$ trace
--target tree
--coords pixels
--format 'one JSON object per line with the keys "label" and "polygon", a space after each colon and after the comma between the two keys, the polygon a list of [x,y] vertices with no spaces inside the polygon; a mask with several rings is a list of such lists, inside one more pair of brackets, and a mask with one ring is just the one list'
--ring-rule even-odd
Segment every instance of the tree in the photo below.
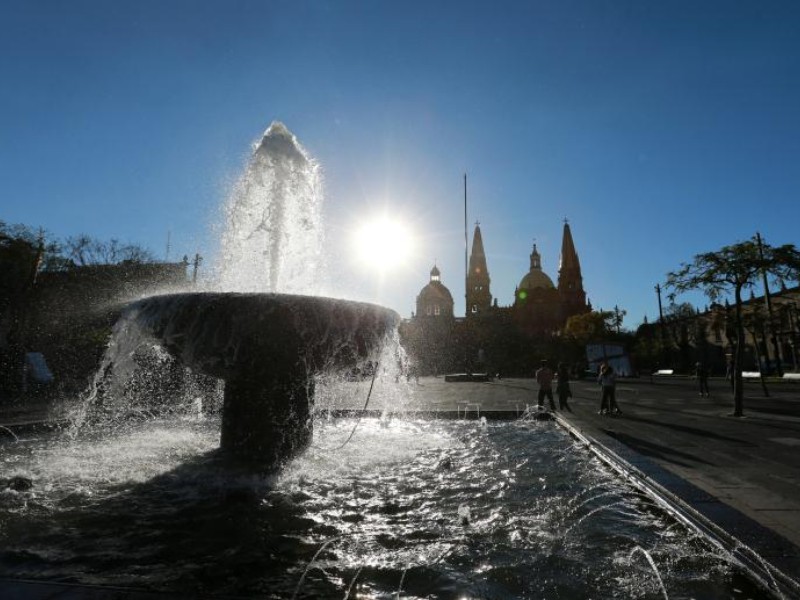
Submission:
{"label": "tree", "polygon": [[725,295],[733,294],[735,311],[734,316],[735,339],[734,352],[734,416],[741,417],[743,413],[742,355],[744,343],[744,326],[742,312],[742,290],[753,287],[760,276],[764,274],[774,279],[796,280],[800,271],[800,252],[791,244],[774,247],[764,243],[760,249],[756,237],[749,240],[724,247],[719,250],[696,255],[690,263],[685,263],[676,271],[668,273],[666,286],[674,291],[670,296],[690,290],[702,290],[713,302]]}
{"label": "tree", "polygon": [[764,369],[761,358],[762,354],[766,356],[766,350],[768,342],[766,333],[767,327],[767,319],[763,312],[760,304],[752,303],[747,313],[742,315],[742,324],[745,330],[750,333],[752,339],[754,344],[754,352],[760,380],[765,397],[769,397],[769,393],[766,384],[764,373]]}
{"label": "tree", "polygon": [[116,239],[105,242],[92,238],[85,234],[68,237],[64,244],[64,254],[78,266],[84,266],[104,264],[116,264],[124,262],[131,262],[138,263],[153,262],[154,258],[150,252],[135,244],[122,244]]}
{"label": "tree", "polygon": [[647,369],[653,371],[659,368],[664,352],[663,343],[664,339],[660,332],[661,323],[648,323],[646,317],[645,320],[637,329],[634,336],[633,352],[636,358],[636,364],[639,369]]}
{"label": "tree", "polygon": [[627,310],[621,309],[616,305],[615,305],[613,313],[612,322],[613,326],[618,334],[621,333],[621,327],[625,316],[626,316]]}
{"label": "tree", "polygon": [[586,313],[572,316],[568,318],[564,328],[564,336],[570,338],[583,345],[593,340],[600,340],[605,338],[612,334],[616,323],[616,314],[612,311],[594,311]]}
{"label": "tree", "polygon": [[679,303],[671,302],[664,311],[664,317],[662,325],[669,338],[667,342],[671,351],[675,347],[678,351],[678,367],[683,370],[689,369],[696,359],[695,354],[700,352],[705,341],[706,329],[705,324],[702,319],[698,318],[698,312],[689,302]]}
{"label": "tree", "polygon": [[40,228],[36,230],[23,224],[8,224],[0,220],[0,238],[5,239],[7,244],[11,240],[15,240],[15,243],[22,243],[27,244],[38,251],[36,268],[40,270],[61,270],[68,261],[61,254],[63,249],[61,244],[53,238],[52,234]]}

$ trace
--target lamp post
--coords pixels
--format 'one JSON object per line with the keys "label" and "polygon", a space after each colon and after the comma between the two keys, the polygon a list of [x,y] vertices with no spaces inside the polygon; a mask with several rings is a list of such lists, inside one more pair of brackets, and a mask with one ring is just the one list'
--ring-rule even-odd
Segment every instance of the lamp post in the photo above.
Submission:
{"label": "lamp post", "polygon": [[662,349],[662,360],[668,363],[668,359],[666,343],[665,326],[663,312],[661,293],[661,285],[656,283],[655,290],[657,294],[659,311],[659,317],[660,333]]}
{"label": "lamp post", "polygon": [[[765,298],[765,303],[767,308],[768,318],[767,324],[773,347],[775,362],[775,369],[778,376],[783,376],[778,338],[778,335],[775,330],[771,298],[768,283],[766,269],[762,269],[762,274]],[[760,259],[763,263],[764,258],[762,240],[759,232],[756,232],[756,236]],[[769,366],[769,345],[765,342],[765,354],[767,361]]]}
{"label": "lamp post", "polygon": [[792,302],[786,305],[785,304],[789,322],[789,343],[791,347],[794,371],[798,371],[798,360],[797,347],[799,334],[798,333],[798,327],[800,324],[798,321],[798,307],[796,302]]}

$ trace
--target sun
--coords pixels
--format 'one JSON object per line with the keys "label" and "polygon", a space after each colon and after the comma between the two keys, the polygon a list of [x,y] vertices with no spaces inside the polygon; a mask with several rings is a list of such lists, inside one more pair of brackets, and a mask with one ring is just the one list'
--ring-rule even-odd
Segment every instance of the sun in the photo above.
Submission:
{"label": "sun", "polygon": [[354,250],[356,258],[363,263],[380,270],[385,270],[397,267],[405,263],[410,257],[413,251],[414,241],[409,228],[399,219],[386,216],[380,216],[362,222],[356,229],[354,237]]}

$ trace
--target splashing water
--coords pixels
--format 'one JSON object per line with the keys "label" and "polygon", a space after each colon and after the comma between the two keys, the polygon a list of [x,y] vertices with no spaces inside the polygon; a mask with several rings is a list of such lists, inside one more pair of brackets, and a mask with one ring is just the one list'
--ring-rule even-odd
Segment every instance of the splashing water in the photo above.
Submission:
{"label": "splashing water", "polygon": [[669,596],[665,587],[660,573],[651,554],[645,549],[640,546],[635,546],[629,556],[629,561],[632,561],[635,554],[640,552],[646,559],[654,573],[658,583],[661,592],[665,600],[669,600]]}
{"label": "splashing water", "polygon": [[276,121],[271,124],[254,150],[244,173],[234,186],[225,205],[225,227],[221,241],[221,255],[216,269],[214,288],[224,291],[310,294],[318,290],[322,263],[322,180],[320,168],[285,125]]}

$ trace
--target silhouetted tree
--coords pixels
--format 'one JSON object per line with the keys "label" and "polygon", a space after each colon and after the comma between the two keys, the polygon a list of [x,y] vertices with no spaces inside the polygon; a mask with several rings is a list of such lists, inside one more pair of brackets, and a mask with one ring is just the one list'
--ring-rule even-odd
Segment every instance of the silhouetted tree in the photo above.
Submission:
{"label": "silhouetted tree", "polygon": [[124,262],[145,263],[154,261],[152,254],[147,250],[135,244],[122,244],[116,238],[106,242],[93,238],[86,234],[68,237],[64,243],[64,254],[78,266],[85,266],[103,264],[116,264]]}
{"label": "silhouetted tree", "polygon": [[569,317],[565,325],[563,332],[564,337],[571,339],[580,345],[584,345],[594,340],[601,340],[606,338],[615,331],[616,322],[616,314],[612,311],[594,311]]}
{"label": "silhouetted tree", "polygon": [[800,252],[791,244],[775,247],[766,244],[762,245],[762,253],[755,237],[747,241],[723,247],[719,251],[697,254],[690,263],[685,263],[676,271],[668,273],[666,286],[674,291],[670,296],[690,290],[701,290],[714,302],[724,295],[733,294],[735,312],[734,323],[736,338],[734,357],[734,416],[743,416],[742,354],[744,343],[744,327],[742,313],[742,290],[753,287],[763,272],[775,279],[796,280],[800,269]]}

